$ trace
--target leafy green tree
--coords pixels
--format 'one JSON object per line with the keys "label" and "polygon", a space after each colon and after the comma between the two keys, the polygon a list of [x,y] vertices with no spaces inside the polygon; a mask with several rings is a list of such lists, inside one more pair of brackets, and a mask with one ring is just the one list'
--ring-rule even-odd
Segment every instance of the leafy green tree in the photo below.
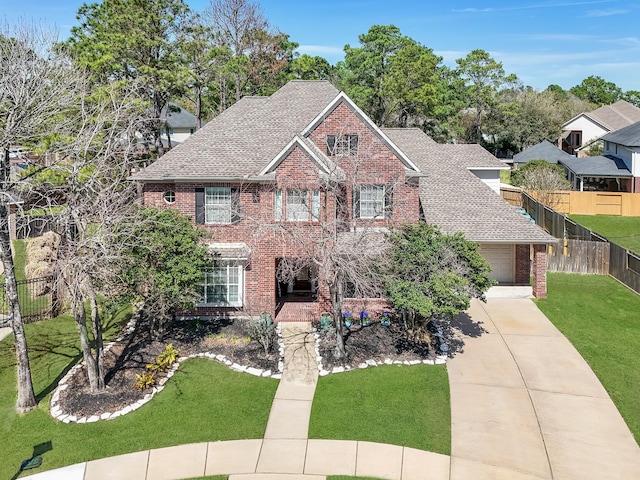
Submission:
{"label": "leafy green tree", "polygon": [[417,126],[430,133],[439,131],[437,125],[447,117],[450,111],[443,107],[443,99],[450,99],[449,77],[445,68],[441,66],[442,58],[434,54],[432,50],[401,34],[400,30],[394,25],[373,25],[367,33],[359,36],[360,47],[345,46],[345,61],[340,63],[337,69],[341,88],[380,126]]}
{"label": "leafy green tree", "polygon": [[483,140],[483,131],[482,126],[484,115],[496,105],[496,94],[501,87],[507,84],[515,84],[518,78],[514,75],[506,75],[502,63],[495,60],[485,50],[475,49],[465,57],[456,60],[459,76],[466,81],[469,102],[467,106],[472,108],[475,119],[473,123],[474,141],[480,144]]}
{"label": "leafy green tree", "polygon": [[598,76],[589,76],[578,85],[571,88],[569,91],[579,98],[592,103],[598,106],[609,105],[623,98],[623,92],[614,82],[609,82]]}
{"label": "leafy green tree", "polygon": [[489,277],[491,270],[488,263],[478,252],[478,244],[467,240],[461,232],[451,235],[442,233],[437,227],[421,222],[415,225],[409,224],[391,232],[390,237],[392,245],[390,256],[384,268],[387,298],[396,310],[406,312],[409,332],[417,338],[423,335],[428,324],[434,318],[450,319],[470,306],[470,298],[484,299],[484,293],[496,282]]}
{"label": "leafy green tree", "polygon": [[211,268],[213,260],[206,245],[201,242],[203,232],[194,227],[188,218],[171,209],[142,208],[128,222],[121,224],[121,234],[122,242],[126,247],[123,257],[122,276],[126,289],[143,302],[143,308],[151,322],[151,330],[155,333],[162,332],[166,323],[178,310],[193,308],[194,304],[203,297],[202,285],[204,272]]}
{"label": "leafy green tree", "polygon": [[290,67],[290,79],[313,80],[332,80],[334,76],[334,69],[330,63],[325,58],[318,56],[311,56],[307,54],[304,54],[292,60]]}
{"label": "leafy green tree", "polygon": [[624,93],[622,99],[636,106],[636,107],[640,107],[640,91],[636,90],[629,90]]}
{"label": "leafy green tree", "polygon": [[150,129],[158,155],[165,153],[161,138],[161,112],[171,98],[179,94],[184,88],[185,75],[181,47],[189,9],[183,0],[103,0],[102,3],[85,4],[79,9],[77,17],[81,25],[72,28],[66,47],[73,54],[80,66],[89,69],[96,85],[105,85],[120,80],[135,83],[139,89],[140,97],[150,103]]}

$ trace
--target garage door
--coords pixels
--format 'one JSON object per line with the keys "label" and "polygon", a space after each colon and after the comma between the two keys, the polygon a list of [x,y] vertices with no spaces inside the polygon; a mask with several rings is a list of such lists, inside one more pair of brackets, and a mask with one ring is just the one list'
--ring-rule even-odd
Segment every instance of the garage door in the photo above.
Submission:
{"label": "garage door", "polygon": [[491,266],[492,270],[491,277],[501,283],[514,283],[515,275],[515,270],[514,266],[515,260],[515,245],[489,244],[482,244],[479,251]]}

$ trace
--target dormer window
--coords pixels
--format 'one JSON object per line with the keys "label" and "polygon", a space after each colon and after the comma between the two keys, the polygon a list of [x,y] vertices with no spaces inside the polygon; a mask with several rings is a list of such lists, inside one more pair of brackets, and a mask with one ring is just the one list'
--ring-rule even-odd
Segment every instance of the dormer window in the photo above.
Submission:
{"label": "dormer window", "polygon": [[327,135],[327,154],[330,156],[355,156],[358,152],[358,134],[347,134],[345,135]]}

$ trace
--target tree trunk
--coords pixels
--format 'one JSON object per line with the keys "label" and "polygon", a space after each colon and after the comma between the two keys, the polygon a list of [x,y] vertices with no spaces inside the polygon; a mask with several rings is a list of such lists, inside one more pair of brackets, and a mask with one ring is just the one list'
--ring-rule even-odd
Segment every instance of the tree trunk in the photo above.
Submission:
{"label": "tree trunk", "polygon": [[86,312],[83,300],[79,292],[72,292],[72,308],[75,320],[78,326],[83,357],[87,371],[91,392],[95,393],[99,390],[97,370],[97,366],[91,351],[91,346],[89,340],[86,322]]}
{"label": "tree trunk", "polygon": [[91,320],[95,345],[95,357],[97,381],[98,389],[103,389],[105,386],[104,380],[105,376],[103,361],[103,342],[102,327],[99,312],[99,308],[96,295],[93,288],[90,284],[87,288],[91,311]]}
{"label": "tree trunk", "polygon": [[17,362],[18,385],[17,383],[18,395],[16,408],[19,413],[25,413],[35,408],[37,404],[33,387],[28,354],[27,342],[18,299],[18,292],[10,241],[8,207],[3,201],[0,205],[0,255],[4,269],[6,298],[8,306],[11,324],[15,339],[15,346]]}
{"label": "tree trunk", "polygon": [[[154,137],[157,155],[157,158],[160,158],[164,153],[164,147],[161,138],[161,131],[162,125],[161,116],[163,105],[161,100],[156,93],[154,95],[153,103],[154,111]],[[168,116],[168,110],[167,112],[167,118]]]}
{"label": "tree trunk", "polygon": [[340,278],[338,281],[329,286],[332,304],[332,311],[334,320],[336,327],[336,356],[341,359],[345,358],[346,354],[343,334],[344,330],[342,314],[343,288],[343,283]]}

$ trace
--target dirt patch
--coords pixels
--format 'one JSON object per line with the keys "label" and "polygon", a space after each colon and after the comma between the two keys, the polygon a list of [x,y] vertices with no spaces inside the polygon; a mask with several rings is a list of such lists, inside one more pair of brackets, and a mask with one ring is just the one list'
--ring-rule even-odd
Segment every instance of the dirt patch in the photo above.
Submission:
{"label": "dirt patch", "polygon": [[380,362],[389,359],[395,361],[435,359],[436,351],[430,337],[419,342],[409,341],[403,328],[396,323],[389,326],[384,326],[378,322],[374,322],[367,326],[358,325],[347,328],[344,336],[347,361],[336,358],[336,341],[334,329],[325,330],[319,328],[320,336],[319,349],[323,362],[323,368],[329,370],[335,367],[346,365],[354,367],[368,360],[373,360]]}
{"label": "dirt patch", "polygon": [[[69,387],[61,392],[59,403],[62,412],[81,418],[104,413],[117,411],[142,399],[152,389],[140,390],[135,388],[136,375],[146,372],[146,365],[154,362],[168,344],[172,344],[180,356],[187,356],[207,352],[224,355],[230,361],[247,366],[277,372],[279,359],[277,344],[269,355],[265,355],[263,348],[256,342],[252,341],[247,337],[245,320],[183,320],[172,323],[160,339],[154,339],[141,328],[133,332],[124,342],[114,345],[104,356],[106,388],[98,394],[91,393],[88,384],[86,369],[81,367],[68,383]],[[160,373],[156,378],[160,382],[165,375]]]}

